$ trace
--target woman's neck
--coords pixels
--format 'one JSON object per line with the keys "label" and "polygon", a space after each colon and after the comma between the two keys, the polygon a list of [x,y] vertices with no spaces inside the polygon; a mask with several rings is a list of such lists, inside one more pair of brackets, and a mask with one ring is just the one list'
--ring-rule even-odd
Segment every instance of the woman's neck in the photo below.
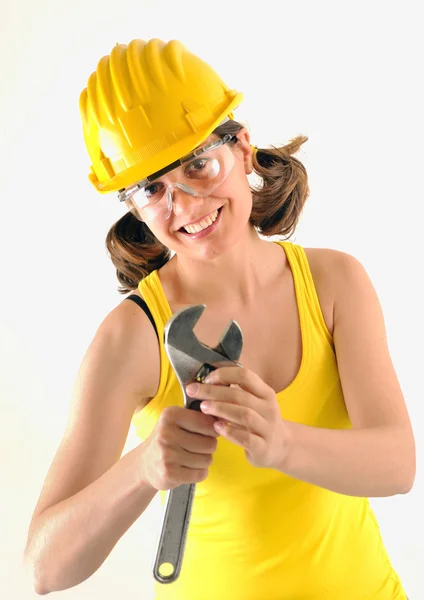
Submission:
{"label": "woman's neck", "polygon": [[222,303],[236,305],[248,306],[253,304],[258,295],[277,274],[285,269],[285,255],[279,247],[261,239],[252,226],[247,236],[235,244],[224,253],[214,259],[206,260],[193,260],[184,255],[175,255],[159,273],[166,294],[170,301],[179,305],[203,303],[208,304]]}

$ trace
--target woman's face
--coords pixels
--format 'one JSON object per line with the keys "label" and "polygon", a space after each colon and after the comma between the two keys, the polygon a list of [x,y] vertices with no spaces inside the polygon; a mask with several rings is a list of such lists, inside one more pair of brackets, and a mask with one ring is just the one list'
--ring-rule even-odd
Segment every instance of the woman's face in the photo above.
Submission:
{"label": "woman's face", "polygon": [[[192,196],[178,188],[173,188],[173,209],[168,219],[160,217],[149,219],[146,211],[140,210],[140,216],[159,241],[179,255],[185,255],[193,259],[209,259],[219,256],[249,233],[249,219],[252,208],[252,196],[248,181],[247,174],[252,172],[252,156],[249,134],[245,128],[237,132],[238,144],[229,143],[228,147],[234,156],[234,166],[222,184],[209,195],[202,197]],[[204,143],[212,141],[217,137],[212,135]]]}

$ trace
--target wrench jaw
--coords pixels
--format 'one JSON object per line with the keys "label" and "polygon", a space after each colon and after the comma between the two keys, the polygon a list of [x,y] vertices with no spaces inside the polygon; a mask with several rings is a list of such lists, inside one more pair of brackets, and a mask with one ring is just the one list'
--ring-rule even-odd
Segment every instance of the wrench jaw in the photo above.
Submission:
{"label": "wrench jaw", "polygon": [[164,330],[164,338],[165,348],[172,366],[183,391],[185,407],[191,408],[195,401],[197,411],[200,403],[187,396],[185,386],[192,381],[202,382],[208,373],[215,369],[214,364],[221,366],[227,362],[238,364],[241,352],[243,341],[241,329],[237,322],[231,321],[222,335],[219,343],[215,348],[211,348],[199,342],[193,330],[204,311],[205,305],[201,304],[191,306],[176,312],[168,321]]}
{"label": "wrench jaw", "polygon": [[220,354],[224,355],[231,361],[236,362],[239,360],[243,343],[243,339],[241,329],[236,321],[232,320],[229,324],[221,337],[219,344],[214,350]]}
{"label": "wrench jaw", "polygon": [[192,381],[203,382],[206,375],[216,368],[213,363],[221,365],[227,362],[238,364],[237,362],[240,357],[243,341],[240,326],[234,321],[230,321],[219,342],[215,348],[211,348],[201,343],[195,335],[193,329],[205,309],[205,305],[195,305],[176,312],[169,320],[165,326],[164,335],[165,348],[172,366],[183,391],[185,407],[190,408],[194,400],[187,396],[185,386]]}
{"label": "wrench jaw", "polygon": [[197,361],[200,367],[203,363],[212,364],[228,361],[237,362],[240,356],[243,343],[241,328],[236,321],[231,321],[224,332],[217,347],[211,348],[200,342],[195,335],[193,329],[205,309],[205,305],[195,305],[176,312],[169,320],[165,326],[164,333],[164,340],[165,348],[169,357],[172,349],[181,354],[170,360],[176,373],[181,369],[183,377],[185,376],[185,366],[187,361],[183,358],[183,354]]}
{"label": "wrench jaw", "polygon": [[169,345],[176,348],[182,349],[194,349],[199,343],[193,331],[194,328],[207,305],[199,304],[177,311],[167,322],[164,329],[164,336],[165,346]]}

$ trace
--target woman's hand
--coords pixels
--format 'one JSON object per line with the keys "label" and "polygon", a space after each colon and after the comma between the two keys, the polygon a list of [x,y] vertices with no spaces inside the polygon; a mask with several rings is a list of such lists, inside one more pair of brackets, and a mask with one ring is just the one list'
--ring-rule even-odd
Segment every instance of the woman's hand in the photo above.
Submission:
{"label": "woman's hand", "polygon": [[217,445],[218,434],[214,428],[215,419],[211,417],[189,409],[177,406],[169,406],[163,410],[153,430],[149,436],[139,447],[142,458],[141,463],[143,480],[157,490],[169,490],[184,484],[198,483],[206,479]]}
{"label": "woman's hand", "polygon": [[259,467],[280,469],[287,452],[287,437],[284,424],[274,390],[262,381],[258,376],[247,368],[236,367],[222,367],[214,371],[207,376],[203,384],[190,383],[186,388],[189,396],[203,401],[200,406],[203,413],[214,416],[218,419],[214,424],[216,431],[226,439],[244,448],[247,459],[253,465]]}

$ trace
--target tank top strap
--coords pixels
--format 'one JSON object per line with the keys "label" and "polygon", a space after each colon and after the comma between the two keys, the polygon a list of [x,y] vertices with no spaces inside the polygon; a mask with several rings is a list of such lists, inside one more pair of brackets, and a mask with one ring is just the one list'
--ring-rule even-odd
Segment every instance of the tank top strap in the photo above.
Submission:
{"label": "tank top strap", "polygon": [[307,257],[304,248],[300,245],[287,241],[279,241],[278,244],[282,246],[285,251],[292,273],[296,290],[299,314],[301,311],[306,319],[310,320],[310,325],[319,335],[324,337],[331,345],[333,340],[325,322],[318,296]]}
{"label": "tank top strap", "polygon": [[[165,325],[172,315],[171,309],[163,289],[156,269],[138,283],[138,288],[149,309],[155,323],[159,342],[161,368],[160,366],[160,380],[158,389],[155,398],[162,398],[165,393],[170,381],[173,371],[165,350],[164,341],[164,333]],[[149,408],[154,407],[155,403],[151,402]]]}

